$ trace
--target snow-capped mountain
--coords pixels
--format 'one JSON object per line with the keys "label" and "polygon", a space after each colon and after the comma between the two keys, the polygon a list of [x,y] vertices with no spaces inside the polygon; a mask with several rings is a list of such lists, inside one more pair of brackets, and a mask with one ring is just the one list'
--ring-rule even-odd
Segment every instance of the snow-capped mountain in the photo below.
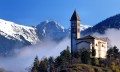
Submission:
{"label": "snow-capped mountain", "polygon": [[[16,39],[20,41],[23,41],[23,39],[31,43],[32,44],[34,44],[39,41],[44,39],[49,38],[55,40],[57,40],[65,37],[68,36],[68,35],[70,31],[70,29],[66,29],[62,26],[56,22],[54,21],[49,21],[47,20],[42,22],[36,26],[34,27],[30,27],[22,25],[17,24],[13,22],[4,20],[2,19],[0,19],[0,35],[1,35],[8,39]],[[88,28],[92,26],[86,25],[82,25],[81,23],[81,31],[86,30],[84,29]]]}
{"label": "snow-capped mountain", "polygon": [[[49,21],[47,20],[42,22],[36,26],[37,32],[38,35],[40,40],[44,40],[48,39],[53,40],[58,42],[65,38],[66,37],[70,36],[70,28],[68,29],[66,29],[62,26],[56,22],[54,21]],[[92,26],[86,25],[81,24],[81,31],[82,31],[90,27]]]}
{"label": "snow-capped mountain", "polygon": [[[17,24],[13,22],[8,21],[1,19],[0,20],[0,55],[4,54],[5,55],[9,54],[10,52],[11,54],[11,50],[13,50],[17,48],[20,48],[34,44],[35,44],[40,41],[42,42],[43,41],[52,40],[58,42],[65,38],[65,37],[70,36],[70,29],[66,29],[62,26],[56,22],[54,21],[49,21],[47,20],[42,22],[36,26],[34,27],[30,27]],[[90,26],[84,25],[86,26],[82,25],[81,26],[81,30],[83,30],[89,27]]]}
{"label": "snow-capped mountain", "polygon": [[11,37],[16,39],[20,41],[22,41],[21,36],[26,40],[30,42],[31,44],[35,44],[38,40],[38,37],[35,31],[35,28],[30,27],[17,24],[16,24],[13,22],[7,21],[0,19],[0,35],[4,36],[9,39],[11,39]]}
{"label": "snow-capped mountain", "polygon": [[39,40],[35,30],[35,28],[25,26],[16,24],[13,22],[7,21],[0,19],[0,55],[5,55],[10,54],[10,51],[15,49],[16,47],[16,49],[19,48],[33,44],[34,44]]}
{"label": "snow-capped mountain", "polygon": [[89,27],[93,27],[89,25],[85,25],[81,24],[80,26],[80,30],[83,31],[86,29],[91,28]]}
{"label": "snow-capped mountain", "polygon": [[50,21],[46,20],[47,21],[42,22],[36,26],[37,32],[40,40],[44,40],[48,39],[56,41],[60,41],[61,40],[67,36],[69,32],[66,30],[68,29],[66,29],[62,26],[58,24],[58,23],[54,21]]}

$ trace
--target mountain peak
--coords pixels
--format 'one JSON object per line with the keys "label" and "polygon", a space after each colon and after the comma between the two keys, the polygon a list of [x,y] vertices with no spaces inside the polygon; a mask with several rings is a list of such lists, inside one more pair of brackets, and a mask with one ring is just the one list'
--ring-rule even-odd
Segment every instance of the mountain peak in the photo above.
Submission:
{"label": "mountain peak", "polygon": [[[21,40],[19,37],[19,35],[21,35],[27,40],[32,43],[34,43],[34,39],[31,38],[34,38],[34,35],[36,35],[35,31],[35,29],[31,27],[20,25],[10,21],[5,21],[7,20],[0,19],[0,33],[4,33],[4,36],[6,33],[6,35],[9,39],[9,36],[19,40]],[[38,40],[36,38],[38,37],[36,36],[35,36],[35,40]],[[28,35],[33,34],[30,36]],[[29,36],[29,37],[28,38],[28,36]]]}
{"label": "mountain peak", "polygon": [[[53,40],[54,41],[59,42],[63,39],[69,36],[70,35],[70,31],[69,29],[65,29],[65,28],[55,21],[52,21],[46,20],[42,22],[36,26],[34,27],[30,27],[17,24],[13,22],[8,21],[0,19],[0,52],[4,52],[5,50],[7,53],[7,50],[13,50],[13,48],[22,48],[22,47],[30,45],[35,44],[39,41],[41,41],[41,42],[45,40],[45,41],[49,40]],[[83,24],[82,27],[83,31],[86,26],[84,27],[85,26]]]}

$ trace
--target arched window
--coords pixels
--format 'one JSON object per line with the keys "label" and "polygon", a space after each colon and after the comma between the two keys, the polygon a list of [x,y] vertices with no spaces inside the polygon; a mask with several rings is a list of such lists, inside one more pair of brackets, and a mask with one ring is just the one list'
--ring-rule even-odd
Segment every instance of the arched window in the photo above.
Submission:
{"label": "arched window", "polygon": [[97,43],[96,46],[98,46]]}
{"label": "arched window", "polygon": [[80,29],[76,29],[78,30],[79,33],[80,31]]}
{"label": "arched window", "polygon": [[103,43],[102,46],[103,47],[104,47]]}

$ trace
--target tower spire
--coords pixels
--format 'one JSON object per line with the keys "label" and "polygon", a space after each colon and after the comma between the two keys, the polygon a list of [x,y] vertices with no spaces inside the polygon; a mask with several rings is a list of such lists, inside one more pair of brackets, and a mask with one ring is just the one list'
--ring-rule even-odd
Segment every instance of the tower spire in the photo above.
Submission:
{"label": "tower spire", "polygon": [[77,12],[76,13],[76,9],[75,9],[73,14],[70,20],[71,21],[80,21],[80,18]]}

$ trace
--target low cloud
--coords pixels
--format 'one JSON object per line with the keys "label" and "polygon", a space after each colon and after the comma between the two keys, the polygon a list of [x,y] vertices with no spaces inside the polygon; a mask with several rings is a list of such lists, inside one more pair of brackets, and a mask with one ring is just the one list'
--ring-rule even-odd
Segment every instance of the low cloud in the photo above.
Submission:
{"label": "low cloud", "polygon": [[12,57],[7,57],[3,58],[5,57],[0,57],[0,68],[3,68],[8,71],[17,72],[26,72],[28,71],[24,69],[30,66],[32,66],[32,65],[34,61],[35,56],[38,55],[39,59],[41,59],[43,57],[48,57],[52,56],[55,57],[61,54],[60,53],[60,52],[65,49],[66,49],[67,46],[70,46],[70,40],[69,38],[65,38],[64,40],[59,43],[58,43],[51,41],[47,41],[42,43],[38,43],[38,44],[23,48],[19,50],[15,50],[15,53],[16,55]]}
{"label": "low cloud", "polygon": [[[38,44],[26,47],[19,50],[15,50],[16,54],[15,52],[16,55],[12,57],[4,57],[6,58],[0,57],[0,68],[3,68],[7,70],[7,71],[18,72],[27,72],[27,70],[24,70],[28,67],[33,65],[34,59],[37,54],[39,58],[40,61],[42,57],[48,57],[52,56],[55,57],[61,54],[59,53],[64,50],[64,48],[65,50],[67,46],[70,46],[70,40],[69,38],[65,38],[64,40],[59,43],[57,43],[53,41],[46,41],[42,43],[38,43]],[[109,29],[107,30],[106,30],[105,34],[94,33],[93,35],[96,36],[103,38],[109,37],[108,38],[110,39],[112,46],[116,45],[119,49],[120,47],[120,38],[119,40],[120,34],[120,30],[116,29]]]}
{"label": "low cloud", "polygon": [[109,29],[105,31],[105,35],[104,33],[103,35],[98,33],[95,33],[92,35],[97,36],[102,38],[106,38],[106,37],[110,39],[110,42],[112,46],[117,46],[120,50],[120,30],[118,29]]}

